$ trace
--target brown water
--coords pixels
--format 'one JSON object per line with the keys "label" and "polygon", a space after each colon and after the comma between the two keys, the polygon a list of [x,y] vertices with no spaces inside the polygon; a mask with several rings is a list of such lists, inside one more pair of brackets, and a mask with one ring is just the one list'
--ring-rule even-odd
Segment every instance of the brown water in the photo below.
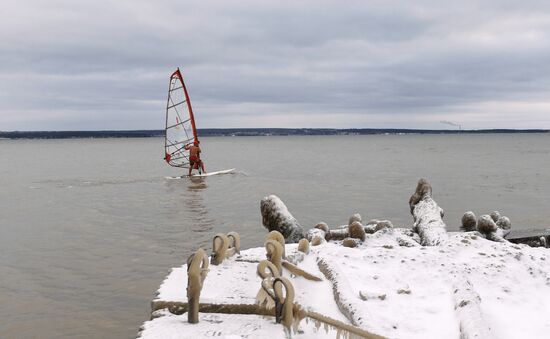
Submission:
{"label": "brown water", "polygon": [[204,138],[202,142],[207,170],[218,170],[237,167],[237,174],[189,180],[166,180],[165,176],[181,174],[163,163],[163,139],[97,139],[0,141],[0,306],[0,338],[130,338],[135,336],[141,323],[149,317],[149,302],[171,267],[181,265],[192,251],[201,246],[208,248],[215,232],[235,230],[241,234],[244,247],[259,246],[265,234],[259,212],[259,201],[264,195],[277,194],[306,229],[321,220],[332,226],[345,223],[350,215],[357,212],[365,218],[388,218],[397,226],[409,226],[412,222],[407,203],[419,177],[427,177],[433,185],[435,200],[446,210],[445,219],[450,229],[457,229],[462,215],[468,209],[480,214],[497,210],[511,219],[515,229],[546,228],[550,225],[550,135],[450,135],[259,137]]}

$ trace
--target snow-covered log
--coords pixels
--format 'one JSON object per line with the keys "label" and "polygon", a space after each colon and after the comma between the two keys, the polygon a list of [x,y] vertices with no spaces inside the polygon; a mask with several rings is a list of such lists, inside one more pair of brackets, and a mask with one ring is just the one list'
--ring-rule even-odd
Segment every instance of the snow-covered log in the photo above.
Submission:
{"label": "snow-covered log", "polygon": [[480,306],[481,299],[478,293],[474,290],[472,285],[468,280],[462,279],[457,279],[453,285],[454,290],[453,291],[455,306],[455,312],[459,321],[460,335],[460,339],[488,339],[494,337],[483,316]]}
{"label": "snow-covered log", "polygon": [[442,219],[443,211],[431,197],[432,191],[431,185],[429,183],[426,179],[420,179],[415,192],[410,198],[409,203],[414,220],[414,224],[413,228],[419,235],[421,239],[421,245],[426,246],[432,246],[444,243],[448,238],[446,230],[446,226]]}
{"label": "snow-covered log", "polygon": [[355,307],[357,305],[352,301],[357,298],[352,294],[352,290],[343,275],[338,269],[338,266],[333,264],[325,258],[319,256],[317,263],[320,270],[331,283],[332,285],[334,299],[339,309],[353,325],[358,326],[364,329],[368,329],[368,317],[364,314],[362,310]]}
{"label": "snow-covered log", "polygon": [[304,232],[301,226],[288,210],[284,203],[276,195],[270,195],[262,199],[260,204],[262,217],[263,226],[270,231],[278,231],[284,236],[286,243],[297,243],[300,239],[304,238]]}

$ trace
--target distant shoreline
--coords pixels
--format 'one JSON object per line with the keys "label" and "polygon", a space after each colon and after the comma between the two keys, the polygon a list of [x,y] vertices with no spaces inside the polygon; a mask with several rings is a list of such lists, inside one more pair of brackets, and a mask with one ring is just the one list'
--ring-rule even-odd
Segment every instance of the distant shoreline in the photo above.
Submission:
{"label": "distant shoreline", "polygon": [[[389,134],[393,135],[408,134],[492,134],[503,133],[507,134],[524,133],[550,133],[549,129],[492,129],[470,130],[435,130],[413,129],[372,129],[368,128],[358,129],[339,129],[317,128],[230,128],[226,129],[218,128],[210,129],[199,129],[198,134],[205,137],[208,136],[303,136],[312,135],[316,136],[323,135],[380,135]],[[133,138],[160,137],[164,136],[164,130],[113,130],[111,131],[0,131],[0,139],[58,139],[81,138]]]}

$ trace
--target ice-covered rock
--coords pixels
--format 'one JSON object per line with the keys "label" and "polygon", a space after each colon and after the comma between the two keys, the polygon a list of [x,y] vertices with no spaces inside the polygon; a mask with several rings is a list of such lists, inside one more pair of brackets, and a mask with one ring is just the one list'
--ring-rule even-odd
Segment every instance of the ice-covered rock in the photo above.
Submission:
{"label": "ice-covered rock", "polygon": [[365,238],[365,233],[364,226],[358,221],[354,221],[349,227],[349,237],[363,241]]}
{"label": "ice-covered rock", "polygon": [[270,231],[278,231],[283,235],[287,243],[297,243],[300,239],[304,238],[304,233],[301,226],[288,210],[285,204],[275,195],[270,195],[262,199],[260,204],[263,226]]}
{"label": "ice-covered rock", "polygon": [[484,235],[487,239],[498,242],[503,242],[508,241],[503,238],[504,230],[499,228],[490,215],[482,215],[479,219],[477,228],[480,233]]}
{"label": "ice-covered rock", "polygon": [[358,243],[358,239],[350,238],[346,238],[342,241],[342,245],[345,247],[349,247],[353,248],[358,246],[359,242]]}
{"label": "ice-covered rock", "polygon": [[497,233],[501,236],[505,238],[510,232],[511,230],[511,222],[509,218],[505,216],[501,216],[496,223],[496,224],[498,228]]}
{"label": "ice-covered rock", "polygon": [[364,227],[366,233],[368,234],[372,234],[376,232],[376,227],[380,220],[376,219],[371,219]]}
{"label": "ice-covered rock", "polygon": [[475,231],[477,228],[477,222],[475,214],[471,211],[467,211],[463,216],[461,222],[462,220],[461,230],[468,232],[471,231]]}
{"label": "ice-covered rock", "polygon": [[477,230],[481,233],[487,236],[488,235],[497,231],[497,227],[496,223],[493,220],[490,215],[482,215],[478,220],[477,226]]}
{"label": "ice-covered rock", "polygon": [[329,230],[329,226],[324,222],[320,222],[313,227],[315,228],[320,229],[324,231],[324,232],[328,232]]}
{"label": "ice-covered rock", "polygon": [[351,226],[352,223],[357,221],[357,222],[361,223],[362,221],[361,215],[357,213],[350,217],[348,222],[348,226]]}
{"label": "ice-covered rock", "polygon": [[393,224],[388,220],[382,220],[377,223],[374,230],[376,232],[383,229],[388,228],[393,228]]}
{"label": "ice-covered rock", "polygon": [[499,211],[493,211],[490,215],[491,219],[496,223],[500,218],[501,216]]}

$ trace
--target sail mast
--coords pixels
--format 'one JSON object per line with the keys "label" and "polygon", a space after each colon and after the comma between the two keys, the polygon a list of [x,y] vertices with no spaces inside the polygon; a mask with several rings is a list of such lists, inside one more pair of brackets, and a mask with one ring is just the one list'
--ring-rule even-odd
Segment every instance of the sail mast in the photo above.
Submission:
{"label": "sail mast", "polygon": [[181,73],[179,69],[178,67],[177,69],[172,76],[177,75],[182,84],[185,97],[189,112],[191,124],[195,142],[198,142],[198,136],[193,112],[190,99]]}

